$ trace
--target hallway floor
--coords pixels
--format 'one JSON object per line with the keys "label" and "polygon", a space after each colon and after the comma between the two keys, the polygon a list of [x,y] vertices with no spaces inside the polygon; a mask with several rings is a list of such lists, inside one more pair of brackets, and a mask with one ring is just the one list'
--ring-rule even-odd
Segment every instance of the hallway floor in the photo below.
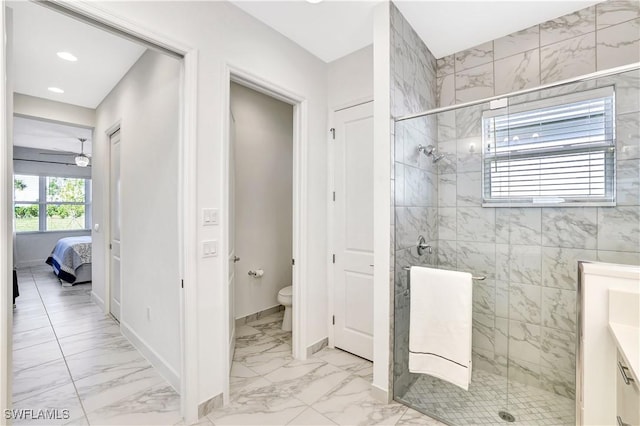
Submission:
{"label": "hallway floor", "polygon": [[90,300],[91,284],[79,284],[72,287],[62,287],[48,265],[19,270],[19,294],[14,311],[13,344],[13,410],[65,409],[70,411],[67,419],[51,420],[16,420],[13,424],[62,424],[85,425],[111,424],[128,425],[139,424],[172,425],[180,421],[180,402],[178,394],[172,388],[122,335],[116,322],[107,316]]}
{"label": "hallway floor", "polygon": [[232,425],[389,425],[441,425],[441,423],[403,405],[396,403],[386,405],[373,398],[370,393],[372,374],[372,363],[343,351],[326,347],[305,361],[295,361],[291,355],[291,333],[281,332],[282,311],[236,328],[237,337],[235,354],[231,372],[231,404],[211,413],[199,424]]}

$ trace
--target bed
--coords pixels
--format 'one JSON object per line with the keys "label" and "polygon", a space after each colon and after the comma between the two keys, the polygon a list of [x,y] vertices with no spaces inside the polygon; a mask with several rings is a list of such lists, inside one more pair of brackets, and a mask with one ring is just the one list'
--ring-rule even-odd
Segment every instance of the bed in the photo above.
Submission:
{"label": "bed", "polygon": [[91,270],[92,254],[91,245],[91,236],[81,236],[79,237],[69,237],[58,240],[50,256],[47,258],[46,263],[52,266],[54,274],[60,279],[63,286],[69,286],[80,283],[91,281]]}

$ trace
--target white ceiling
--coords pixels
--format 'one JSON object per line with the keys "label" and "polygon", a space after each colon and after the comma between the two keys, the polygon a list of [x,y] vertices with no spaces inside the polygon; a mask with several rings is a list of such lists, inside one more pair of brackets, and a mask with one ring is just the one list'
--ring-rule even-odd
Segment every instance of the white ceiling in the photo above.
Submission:
{"label": "white ceiling", "polygon": [[[95,109],[99,104],[143,53],[145,48],[135,43],[88,25],[29,1],[11,1],[6,4],[14,10],[14,91],[20,93]],[[78,62],[68,62],[57,57],[58,51],[68,51],[78,58]],[[63,89],[65,94],[56,94],[46,90],[51,86]]]}
{"label": "white ceiling", "polygon": [[314,55],[326,62],[330,62],[355,51],[372,43],[373,25],[373,13],[374,5],[382,0],[344,1],[345,0],[324,1],[315,5],[303,0],[285,1],[279,1],[231,0],[235,5],[298,44]]}
{"label": "white ceiling", "polygon": [[[399,0],[394,2],[435,56],[439,58],[509,34],[597,3],[599,1],[569,0],[460,1],[450,0]],[[315,5],[303,0],[287,1],[260,1],[230,0],[237,6],[287,37],[326,62],[330,62],[372,43],[373,25],[373,10],[379,0],[347,1],[343,0],[326,0]]]}
{"label": "white ceiling", "polygon": [[14,145],[30,148],[65,152],[80,153],[81,145],[77,138],[86,138],[87,140],[84,145],[84,152],[91,155],[91,146],[92,130],[84,128],[60,124],[46,121],[20,117],[14,117]]}

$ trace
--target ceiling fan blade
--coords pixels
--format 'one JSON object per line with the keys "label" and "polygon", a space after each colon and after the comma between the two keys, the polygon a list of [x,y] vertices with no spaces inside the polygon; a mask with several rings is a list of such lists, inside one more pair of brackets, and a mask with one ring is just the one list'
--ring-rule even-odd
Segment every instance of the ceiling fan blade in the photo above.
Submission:
{"label": "ceiling fan blade", "polygon": [[53,156],[57,155],[61,155],[68,156],[76,155],[78,154],[70,151],[65,151],[63,152],[41,152],[38,154],[43,155],[53,155]]}

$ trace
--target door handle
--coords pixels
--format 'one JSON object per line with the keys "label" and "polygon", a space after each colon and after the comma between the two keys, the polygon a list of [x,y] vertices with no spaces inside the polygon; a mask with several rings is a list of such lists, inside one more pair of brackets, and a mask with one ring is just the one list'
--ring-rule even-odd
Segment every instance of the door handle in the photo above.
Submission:
{"label": "door handle", "polygon": [[628,367],[624,366],[619,360],[618,362],[618,367],[621,374],[624,382],[626,385],[630,385],[630,383],[636,381],[631,377],[627,376]]}
{"label": "door handle", "polygon": [[240,259],[238,256],[234,256],[233,261],[235,263],[236,263],[241,260]]}

